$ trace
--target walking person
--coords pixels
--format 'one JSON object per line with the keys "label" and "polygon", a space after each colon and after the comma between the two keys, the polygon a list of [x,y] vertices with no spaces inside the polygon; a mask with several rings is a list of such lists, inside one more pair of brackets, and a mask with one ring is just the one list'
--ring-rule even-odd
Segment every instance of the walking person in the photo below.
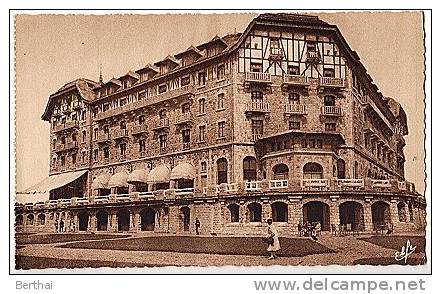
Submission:
{"label": "walking person", "polygon": [[199,219],[197,218],[196,217],[195,225],[196,235],[199,235],[199,228],[201,224],[200,223]]}
{"label": "walking person", "polygon": [[55,228],[55,232],[59,233],[58,232],[58,222],[56,219],[54,223]]}
{"label": "walking person", "polygon": [[277,228],[273,222],[272,219],[267,219],[268,229],[267,239],[268,241],[268,246],[267,250],[270,254],[269,259],[275,259],[276,257],[276,252],[280,250],[280,245],[279,241]]}

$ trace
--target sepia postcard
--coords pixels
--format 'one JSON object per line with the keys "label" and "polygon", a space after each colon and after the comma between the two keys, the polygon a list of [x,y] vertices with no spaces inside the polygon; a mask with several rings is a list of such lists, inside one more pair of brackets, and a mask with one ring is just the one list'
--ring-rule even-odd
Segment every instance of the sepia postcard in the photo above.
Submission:
{"label": "sepia postcard", "polygon": [[14,14],[15,110],[16,193],[11,196],[14,270],[19,273],[47,269],[57,273],[64,269],[117,272],[129,268],[140,268],[146,272],[162,267],[210,267],[233,266],[270,268],[275,265],[301,270],[308,265],[310,273],[337,265],[349,272],[369,267],[372,273],[428,270],[427,213],[431,198],[426,196],[425,169],[425,78],[425,52],[424,11],[393,12],[347,12],[281,11],[188,13],[184,11],[94,14],[76,11],[69,14],[18,13]]}

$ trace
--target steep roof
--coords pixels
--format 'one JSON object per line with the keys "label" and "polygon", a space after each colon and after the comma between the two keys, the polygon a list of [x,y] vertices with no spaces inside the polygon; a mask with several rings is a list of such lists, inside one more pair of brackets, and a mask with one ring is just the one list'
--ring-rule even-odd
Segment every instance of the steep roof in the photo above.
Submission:
{"label": "steep roof", "polygon": [[161,64],[168,63],[173,63],[177,65],[179,65],[179,62],[172,56],[170,55],[168,55],[163,59],[154,63],[155,66],[160,66]]}
{"label": "steep roof", "polygon": [[179,59],[183,57],[183,56],[191,53],[201,56],[203,56],[202,52],[196,48],[192,45],[184,51],[173,56],[178,59]]}

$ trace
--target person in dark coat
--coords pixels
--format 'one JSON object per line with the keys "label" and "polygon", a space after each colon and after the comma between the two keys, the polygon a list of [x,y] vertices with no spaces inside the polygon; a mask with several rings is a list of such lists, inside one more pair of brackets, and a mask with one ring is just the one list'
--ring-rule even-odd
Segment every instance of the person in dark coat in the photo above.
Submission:
{"label": "person in dark coat", "polygon": [[199,219],[197,218],[196,217],[195,225],[196,235],[199,235],[199,228],[201,224],[200,223]]}

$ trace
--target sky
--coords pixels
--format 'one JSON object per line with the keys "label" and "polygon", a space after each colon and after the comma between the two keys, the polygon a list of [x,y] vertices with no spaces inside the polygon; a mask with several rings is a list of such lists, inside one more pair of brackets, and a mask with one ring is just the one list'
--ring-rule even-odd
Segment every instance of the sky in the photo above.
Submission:
{"label": "sky", "polygon": [[[17,191],[21,191],[47,177],[49,173],[49,123],[41,120],[49,96],[66,83],[80,77],[98,80],[100,64],[105,81],[159,60],[170,54],[181,52],[190,46],[205,42],[217,35],[222,36],[236,31],[243,32],[249,23],[258,14],[224,14],[99,15],[17,15],[15,19],[16,137],[16,169]],[[406,138],[405,154],[406,158],[405,173],[407,180],[414,182],[419,193],[424,193],[424,42],[421,13],[415,12],[352,12],[313,14],[330,23],[337,25],[351,48],[357,52],[368,72],[384,96],[392,97],[402,105],[407,114],[409,129],[409,134]]]}

